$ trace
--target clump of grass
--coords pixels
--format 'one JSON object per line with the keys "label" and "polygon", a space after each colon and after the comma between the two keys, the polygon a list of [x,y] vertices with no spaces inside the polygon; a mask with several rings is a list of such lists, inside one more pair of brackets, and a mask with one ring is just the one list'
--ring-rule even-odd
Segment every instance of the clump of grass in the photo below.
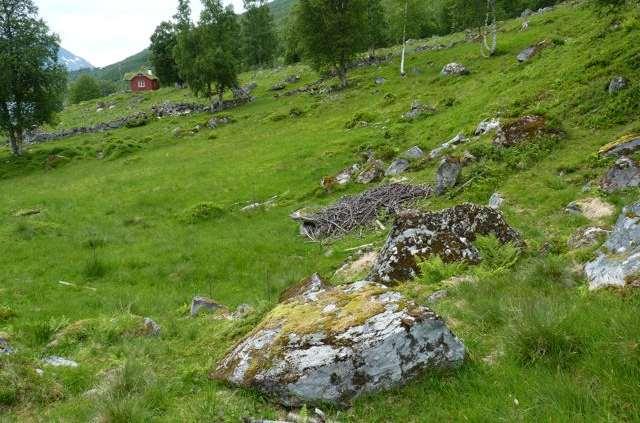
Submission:
{"label": "clump of grass", "polygon": [[479,236],[474,243],[480,252],[481,262],[481,268],[490,272],[498,272],[505,271],[513,267],[519,259],[521,253],[519,249],[511,243],[503,244],[493,235],[487,236]]}
{"label": "clump of grass", "polygon": [[426,284],[436,284],[440,282],[462,273],[466,267],[464,263],[459,262],[449,263],[444,263],[440,257],[436,256],[420,263],[419,262],[420,274],[421,272],[420,280]]}
{"label": "clump of grass", "polygon": [[360,126],[366,126],[376,120],[376,116],[374,114],[367,112],[359,112],[354,114],[352,118],[344,124],[346,129],[351,129]]}
{"label": "clump of grass", "polygon": [[8,321],[8,320],[13,318],[17,316],[17,314],[11,307],[3,305],[0,305],[0,322]]}
{"label": "clump of grass", "polygon": [[224,209],[223,209],[211,202],[202,202],[184,210],[180,217],[180,220],[185,223],[194,224],[204,221],[217,219],[222,217],[225,213]]}
{"label": "clump of grass", "polygon": [[82,273],[84,276],[91,279],[95,279],[103,277],[107,272],[108,269],[106,265],[100,258],[98,254],[98,250],[97,246],[91,247],[91,253],[84,266]]}

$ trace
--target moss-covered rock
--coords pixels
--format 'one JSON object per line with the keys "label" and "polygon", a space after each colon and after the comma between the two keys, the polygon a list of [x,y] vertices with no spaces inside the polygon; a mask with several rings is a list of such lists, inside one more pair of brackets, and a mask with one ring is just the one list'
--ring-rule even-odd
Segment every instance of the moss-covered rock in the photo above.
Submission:
{"label": "moss-covered rock", "polygon": [[458,365],[464,360],[465,346],[453,335],[440,318],[427,308],[418,305],[383,285],[367,281],[331,288],[315,275],[284,295],[284,301],[268,314],[260,324],[226,356],[212,374],[213,378],[250,388],[256,388],[285,406],[294,406],[306,403],[328,402],[341,405],[364,393],[387,389],[404,383],[424,370]]}

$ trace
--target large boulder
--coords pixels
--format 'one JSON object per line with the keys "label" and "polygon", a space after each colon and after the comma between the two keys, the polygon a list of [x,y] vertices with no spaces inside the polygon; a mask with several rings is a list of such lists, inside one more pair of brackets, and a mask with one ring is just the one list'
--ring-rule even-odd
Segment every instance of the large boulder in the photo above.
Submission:
{"label": "large boulder", "polygon": [[386,176],[397,176],[405,172],[410,166],[409,160],[402,158],[397,158],[392,162],[388,168],[385,173]]}
{"label": "large boulder", "polygon": [[465,346],[435,313],[380,284],[364,281],[333,288],[328,286],[315,274],[267,315],[259,325],[230,351],[211,375],[215,379],[226,381],[239,386],[258,390],[286,407],[320,402],[346,405],[362,394],[380,391],[404,384],[419,374],[432,370],[456,366],[464,362]]}
{"label": "large boulder", "polygon": [[603,250],[596,259],[585,265],[585,271],[589,284],[589,289],[596,289],[609,286],[615,286],[622,287],[628,284],[636,283],[640,272],[640,201],[623,209],[612,232],[603,246]]}
{"label": "large boulder", "polygon": [[560,132],[547,126],[547,122],[545,118],[541,116],[530,115],[524,116],[504,124],[497,128],[497,132],[493,144],[497,146],[506,148],[516,146],[533,138],[544,135],[559,136]]}
{"label": "large boulder", "polygon": [[475,265],[481,260],[480,253],[472,243],[478,235],[487,235],[494,234],[501,243],[513,243],[520,247],[524,246],[520,234],[506,223],[501,212],[492,208],[470,204],[463,204],[445,210],[428,213],[410,209],[399,214],[374,267],[369,279],[379,282],[388,283],[412,279],[419,274],[418,260],[438,256],[445,262],[464,261]]}
{"label": "large boulder", "polygon": [[606,192],[610,193],[627,188],[640,186],[640,167],[636,161],[627,157],[620,157],[615,163],[607,172],[601,182],[601,188]]}
{"label": "large boulder", "polygon": [[629,134],[619,138],[615,141],[604,146],[599,150],[599,154],[601,155],[613,157],[618,157],[631,154],[640,149],[640,134]]}

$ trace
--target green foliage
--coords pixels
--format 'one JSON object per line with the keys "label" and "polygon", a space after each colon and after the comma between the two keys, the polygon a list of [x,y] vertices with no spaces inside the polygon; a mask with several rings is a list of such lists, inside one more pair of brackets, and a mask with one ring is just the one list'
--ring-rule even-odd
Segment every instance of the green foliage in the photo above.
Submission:
{"label": "green foliage", "polygon": [[347,85],[347,66],[357,53],[367,47],[367,2],[363,0],[346,0],[342,2],[336,2],[332,0],[300,0],[295,11],[296,27],[299,34],[304,56],[309,59],[315,68],[320,70],[332,67],[337,73],[343,86]]}
{"label": "green foliage", "polygon": [[463,263],[458,262],[450,263],[444,263],[440,257],[436,256],[419,263],[420,273],[421,274],[420,278],[421,282],[430,285],[438,284],[439,283],[454,276],[460,275],[467,266]]}
{"label": "green foliage", "polygon": [[481,267],[492,272],[500,272],[508,270],[516,264],[520,256],[520,250],[512,244],[502,244],[495,236],[492,235],[488,236],[479,236],[473,244],[479,249],[481,260]]}
{"label": "green foliage", "polygon": [[102,89],[98,81],[94,78],[88,75],[82,75],[71,84],[69,90],[69,102],[74,104],[102,97],[103,93]]}
{"label": "green foliage", "polygon": [[365,126],[369,123],[375,122],[376,117],[373,113],[367,112],[360,112],[355,114],[349,121],[345,123],[345,128],[350,129],[354,128],[358,126]]}
{"label": "green foliage", "polygon": [[52,121],[55,113],[62,110],[64,93],[66,84],[66,71],[62,65],[57,62],[59,49],[58,38],[49,32],[49,27],[37,16],[37,9],[32,0],[3,0],[0,10],[0,31],[3,35],[0,40],[0,132],[8,136],[13,154],[20,155],[22,151],[22,144],[25,130]]}
{"label": "green foliage", "polygon": [[162,22],[156,29],[154,33],[151,37],[151,43],[150,50],[151,54],[150,59],[155,72],[162,84],[168,85],[182,82],[179,75],[177,65],[173,54],[177,43],[177,38],[175,26],[170,22]]}
{"label": "green foliage", "polygon": [[242,47],[245,64],[250,67],[264,67],[272,65],[278,49],[278,41],[276,36],[274,23],[269,6],[264,0],[245,0],[245,7],[246,11],[242,17]]}
{"label": "green foliage", "polygon": [[14,310],[10,307],[5,305],[0,305],[0,322],[8,321],[10,319],[14,317],[17,315]]}

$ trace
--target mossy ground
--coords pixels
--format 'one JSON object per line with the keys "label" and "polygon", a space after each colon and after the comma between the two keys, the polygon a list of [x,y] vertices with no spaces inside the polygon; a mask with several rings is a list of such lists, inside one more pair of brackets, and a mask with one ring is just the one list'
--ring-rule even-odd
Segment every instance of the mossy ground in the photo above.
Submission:
{"label": "mossy ground", "polygon": [[[354,185],[325,194],[318,182],[358,160],[361,152],[371,148],[386,160],[416,144],[428,151],[462,131],[470,134],[480,120],[498,115],[508,119],[527,114],[543,115],[566,134],[561,140],[545,139],[504,152],[493,147],[488,136],[467,146],[478,160],[464,170],[460,188],[421,205],[433,210],[467,201],[485,203],[496,189],[507,199],[504,208],[507,221],[523,233],[529,248],[515,264],[494,251],[496,266],[461,270],[477,274],[479,283],[459,285],[435,307],[469,348],[468,362],[455,372],[421,377],[405,387],[358,400],[351,410],[326,410],[340,421],[522,420],[526,421],[640,420],[640,347],[640,295],[634,289],[588,292],[576,266],[593,256],[593,251],[567,252],[565,240],[588,220],[562,211],[568,202],[589,195],[601,196],[618,208],[637,199],[637,189],[607,196],[596,189],[583,194],[583,185],[600,177],[612,160],[598,158],[597,149],[623,135],[640,130],[640,21],[637,9],[604,16],[579,3],[531,19],[529,30],[521,33],[519,21],[502,23],[495,57],[482,59],[478,43],[462,43],[451,49],[409,55],[406,79],[398,76],[398,58],[378,68],[361,68],[351,73],[351,88],[323,96],[300,95],[277,98],[267,88],[295,72],[303,77],[293,88],[318,79],[316,74],[303,67],[263,71],[242,76],[259,83],[256,102],[229,112],[236,121],[214,130],[189,131],[207,121],[207,115],[157,120],[141,127],[73,138],[30,148],[22,159],[11,158],[7,150],[0,152],[0,238],[4,247],[0,260],[0,332],[6,332],[18,354],[0,358],[0,421],[236,421],[247,415],[274,418],[280,411],[256,393],[213,382],[206,377],[214,364],[276,304],[280,291],[315,272],[330,275],[349,254],[346,249],[371,242],[381,245],[386,232],[375,229],[328,244],[307,243],[287,215],[298,207],[328,204],[342,195],[364,189]],[[59,127],[86,125],[126,115],[165,100],[194,101],[187,91],[165,89],[150,94],[113,96],[116,108],[97,113],[96,101],[74,106],[61,114]],[[88,318],[103,324],[60,352],[81,363],[75,370],[41,367],[49,343],[68,325]],[[188,303],[194,295],[208,295],[232,307],[244,302],[256,306],[257,314],[239,322],[187,317]],[[164,328],[160,337],[106,336],[102,325],[121,315],[151,316]],[[437,108],[435,114],[407,124],[399,118],[416,99]],[[519,65],[514,58],[521,49],[547,38],[557,41],[529,63]],[[101,384],[110,369],[126,369],[117,383],[97,401],[83,393]],[[214,218],[184,222],[184,213],[204,203],[224,210]],[[466,77],[444,78],[438,72],[449,62],[462,62],[472,73]],[[267,199],[279,195],[275,208],[241,214],[240,205]],[[615,74],[631,80],[627,89],[611,97],[604,88]],[[436,162],[406,175],[415,182],[433,182]],[[436,276],[414,283],[416,297],[441,287]],[[41,213],[16,217],[16,211],[37,208]],[[176,126],[186,130],[180,138],[172,135]],[[344,127],[364,116],[368,123]],[[378,75],[387,79],[382,86],[373,81]]]}

